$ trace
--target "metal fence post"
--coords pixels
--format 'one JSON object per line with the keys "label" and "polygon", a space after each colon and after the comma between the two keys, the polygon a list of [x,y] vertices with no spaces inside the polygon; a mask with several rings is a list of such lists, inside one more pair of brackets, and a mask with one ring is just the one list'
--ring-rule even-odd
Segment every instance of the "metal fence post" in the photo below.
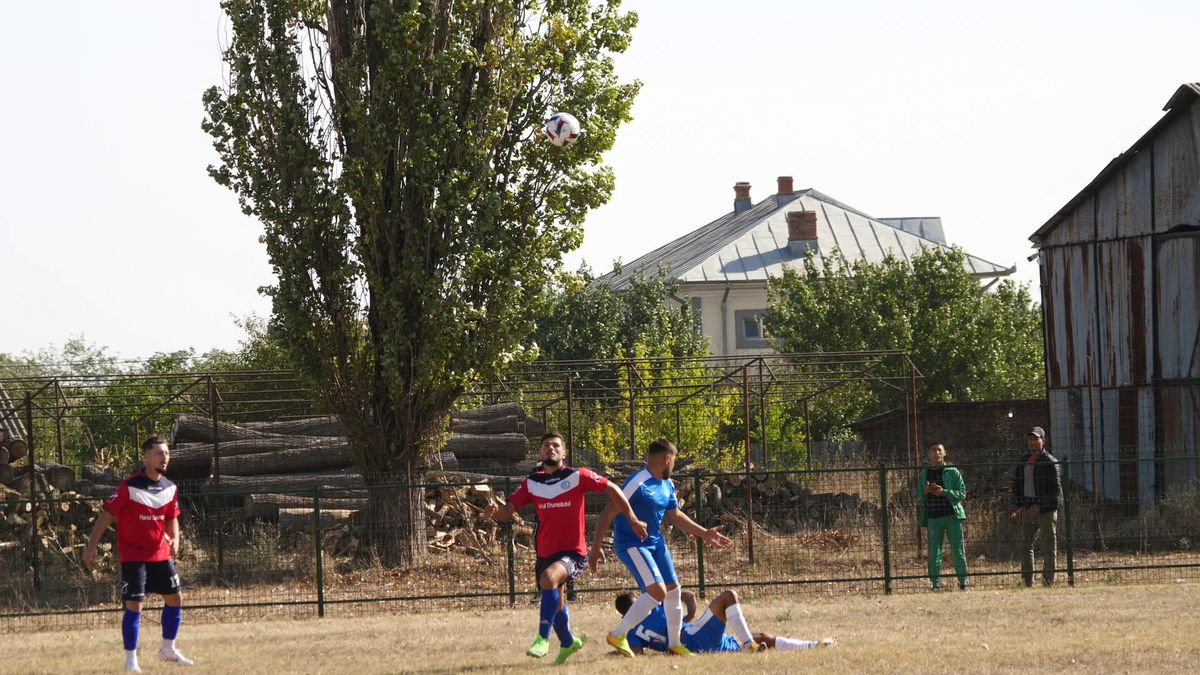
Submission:
{"label": "metal fence post", "polygon": [[30,549],[34,588],[37,591],[41,591],[42,587],[40,574],[37,495],[38,475],[36,470],[35,455],[35,432],[33,422],[33,393],[27,393],[25,403],[25,416],[26,438],[30,484],[31,519],[30,524]]}
{"label": "metal fence post", "polygon": [[742,366],[743,436],[745,461],[746,479],[747,538],[748,560],[751,565],[755,564],[754,545],[754,524],[753,503],[754,481],[751,472],[752,466],[750,444],[750,415],[749,386],[748,367]]}
{"label": "metal fence post", "polygon": [[[220,450],[217,405],[217,393],[215,384],[210,374],[208,381],[211,427],[213,442],[213,478],[216,491],[216,501],[209,504],[218,504],[224,500],[224,495],[221,494]],[[223,517],[223,507],[218,505],[214,507],[217,535],[217,549],[216,554],[218,579],[224,579],[223,553],[224,545],[222,515]]]}
{"label": "metal fence post", "polygon": [[316,582],[318,618],[324,618],[325,614],[324,580],[323,567],[323,549],[320,502],[320,485],[313,485],[313,504],[314,550],[316,558]]}
{"label": "metal fence post", "polygon": [[[704,558],[704,542],[702,538],[697,538],[698,591],[701,598],[706,597],[705,569]],[[698,472],[693,475],[693,498],[695,502],[695,519],[697,523],[702,523],[702,496],[700,475]]]}
{"label": "metal fence post", "polygon": [[[515,572],[515,549],[514,534],[511,519],[504,523],[504,528],[506,532],[507,565],[508,587],[509,603],[510,607],[516,607]],[[507,499],[511,492],[511,477],[504,477],[505,498]]]}
{"label": "metal fence post", "polygon": [[1073,587],[1075,583],[1074,564],[1074,544],[1071,505],[1070,460],[1065,459],[1061,462],[1062,470],[1063,498],[1063,509],[1066,549],[1068,585]]}
{"label": "metal fence post", "polygon": [[891,594],[893,590],[890,557],[890,542],[888,496],[887,491],[887,472],[885,464],[881,461],[879,465],[879,477],[882,539],[883,569],[884,588],[885,594]]}

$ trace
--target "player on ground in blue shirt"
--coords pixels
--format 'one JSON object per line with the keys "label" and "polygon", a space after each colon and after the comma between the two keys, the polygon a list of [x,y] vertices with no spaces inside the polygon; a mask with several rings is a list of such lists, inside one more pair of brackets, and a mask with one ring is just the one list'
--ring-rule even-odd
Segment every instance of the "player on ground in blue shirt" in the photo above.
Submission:
{"label": "player on ground in blue shirt", "polygon": [[[691,592],[683,591],[682,598],[688,609],[682,632],[682,642],[693,653],[756,651],[771,648],[790,650],[833,646],[837,642],[831,638],[820,640],[800,640],[763,633],[751,633],[734,590],[726,590],[714,598],[700,618],[692,621],[696,610],[695,598]],[[628,639],[632,650],[639,655],[649,649],[667,652],[666,625],[665,612],[656,606],[649,616],[632,629]],[[618,612],[626,614],[634,602],[631,593],[617,594],[615,605]],[[734,632],[732,636],[725,633],[727,625]]]}
{"label": "player on ground in blue shirt", "polygon": [[666,438],[658,438],[647,448],[647,465],[629,477],[623,485],[622,490],[638,519],[646,523],[647,535],[643,541],[635,535],[627,518],[611,506],[602,514],[597,524],[589,557],[592,570],[605,559],[601,545],[611,523],[613,528],[613,548],[621,562],[630,570],[642,593],[606,640],[619,652],[626,657],[634,656],[625,634],[646,618],[659,603],[663,603],[667,626],[668,651],[686,656],[689,652],[679,639],[683,618],[681,594],[672,558],[661,530],[661,524],[665,519],[683,531],[723,550],[731,541],[719,532],[719,527],[703,528],[680,510],[671,477],[677,452],[675,446]]}

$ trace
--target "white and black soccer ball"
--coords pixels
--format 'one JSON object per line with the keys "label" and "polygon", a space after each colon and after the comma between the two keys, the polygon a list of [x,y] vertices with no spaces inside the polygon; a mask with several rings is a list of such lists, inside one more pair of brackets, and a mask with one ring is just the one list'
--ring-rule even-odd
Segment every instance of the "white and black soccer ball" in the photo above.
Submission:
{"label": "white and black soccer ball", "polygon": [[568,113],[558,112],[547,119],[544,125],[544,130],[549,141],[558,147],[565,147],[574,143],[578,138],[581,132],[581,126],[577,118]]}

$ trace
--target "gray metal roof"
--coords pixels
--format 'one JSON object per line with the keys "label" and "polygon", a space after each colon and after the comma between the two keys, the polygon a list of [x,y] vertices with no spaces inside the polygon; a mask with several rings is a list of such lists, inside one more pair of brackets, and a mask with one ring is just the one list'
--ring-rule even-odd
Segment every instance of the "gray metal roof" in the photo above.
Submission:
{"label": "gray metal roof", "polygon": [[901,218],[879,218],[878,221],[916,235],[939,244],[948,245],[942,222],[940,217],[905,217]]}
{"label": "gray metal roof", "polygon": [[[781,275],[785,266],[798,266],[805,256],[805,251],[794,251],[789,247],[786,215],[788,211],[807,210],[817,212],[817,259],[838,251],[839,258],[847,262],[863,260],[878,264],[889,253],[907,261],[929,247],[945,247],[944,243],[923,237],[870,216],[812,189],[807,189],[788,197],[769,196],[739,215],[731,212],[621,267],[620,274],[610,273],[600,278],[615,288],[627,286],[632,276],[638,273],[653,274],[660,269],[681,282],[717,282],[766,281],[769,277]],[[973,276],[987,278],[1011,275],[1015,270],[969,255],[964,265]],[[940,219],[912,219],[936,222],[940,231]]]}

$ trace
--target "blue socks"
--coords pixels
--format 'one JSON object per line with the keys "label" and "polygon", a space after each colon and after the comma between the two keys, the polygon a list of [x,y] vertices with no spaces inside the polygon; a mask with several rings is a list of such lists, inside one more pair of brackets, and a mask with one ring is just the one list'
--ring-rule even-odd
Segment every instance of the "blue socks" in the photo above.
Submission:
{"label": "blue socks", "polygon": [[539,635],[544,638],[548,639],[552,626],[555,622],[555,616],[558,612],[559,592],[557,588],[551,589],[543,589],[541,592]]}
{"label": "blue socks", "polygon": [[181,607],[175,607],[164,605],[162,609],[161,621],[162,631],[162,636],[164,640],[175,640],[181,623]]}
{"label": "blue socks", "polygon": [[125,651],[134,651],[137,649],[140,617],[140,612],[135,612],[125,609],[122,622],[122,633]]}
{"label": "blue socks", "polygon": [[574,638],[570,630],[569,623],[569,614],[565,604],[555,616],[553,624],[555,632],[559,640],[562,647],[570,647],[574,642]]}

